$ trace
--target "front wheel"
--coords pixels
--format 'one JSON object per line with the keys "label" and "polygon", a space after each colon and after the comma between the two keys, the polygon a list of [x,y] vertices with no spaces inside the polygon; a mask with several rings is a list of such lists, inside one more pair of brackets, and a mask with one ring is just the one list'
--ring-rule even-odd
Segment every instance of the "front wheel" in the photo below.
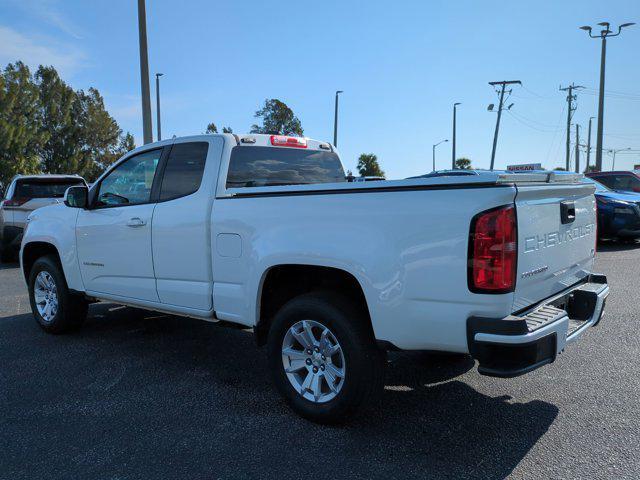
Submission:
{"label": "front wheel", "polygon": [[336,423],[378,398],[383,387],[385,358],[384,352],[378,349],[366,315],[344,297],[330,293],[312,293],[299,296],[285,304],[275,316],[269,333],[268,350],[270,369],[276,386],[293,410],[307,419],[321,423]]}
{"label": "front wheel", "polygon": [[52,255],[42,257],[35,261],[29,276],[29,296],[33,314],[40,327],[49,333],[64,333],[80,326],[86,318],[88,307],[87,301],[83,298],[69,292],[62,270],[57,259]]}

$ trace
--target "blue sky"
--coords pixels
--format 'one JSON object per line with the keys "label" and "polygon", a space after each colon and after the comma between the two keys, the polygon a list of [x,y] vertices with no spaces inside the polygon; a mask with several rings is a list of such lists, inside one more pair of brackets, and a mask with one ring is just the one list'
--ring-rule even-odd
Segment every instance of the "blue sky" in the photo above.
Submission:
{"label": "blue sky", "polygon": [[[238,2],[147,0],[147,13],[150,71],[163,72],[162,89],[163,136],[203,133],[208,122],[231,126],[235,132],[247,132],[254,121],[253,115],[266,98],[278,98],[286,102],[300,118],[307,136],[332,141],[334,91],[342,89],[338,146],[346,167],[354,169],[359,153],[375,152],[389,178],[399,178],[431,171],[431,145],[451,136],[451,104],[459,101],[457,157],[467,156],[477,168],[488,168],[496,116],[485,108],[497,98],[488,81],[520,79],[525,87],[515,87],[509,103],[514,102],[512,113],[503,115],[495,166],[539,161],[547,168],[564,165],[566,95],[557,88],[572,82],[589,87],[580,93],[575,118],[585,133],[589,116],[596,116],[600,44],[576,27],[608,20],[615,24],[640,21],[639,0],[513,1],[505,4],[473,0],[373,1],[262,2],[250,0]],[[97,87],[105,98],[109,110],[124,130],[132,131],[139,145],[142,137],[136,0],[0,0],[0,65],[20,59],[33,67],[41,63],[54,65],[74,88]],[[605,148],[640,148],[640,26],[634,26],[608,42],[607,96],[605,111]],[[451,159],[450,142],[437,147],[438,168],[447,168]],[[617,156],[616,167],[627,168],[640,161],[640,153]],[[605,169],[611,166],[611,156],[605,156]]]}

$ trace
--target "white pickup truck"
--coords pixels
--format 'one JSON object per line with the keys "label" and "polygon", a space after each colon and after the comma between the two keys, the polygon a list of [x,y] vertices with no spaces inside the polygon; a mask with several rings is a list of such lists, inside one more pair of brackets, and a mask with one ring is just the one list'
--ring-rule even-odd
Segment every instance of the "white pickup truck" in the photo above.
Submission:
{"label": "white pickup truck", "polygon": [[482,374],[505,377],[517,376],[554,361],[564,347],[600,321],[609,289],[605,276],[592,273],[596,244],[596,205],[592,186],[579,182],[581,176],[493,172],[391,181],[348,183],[334,146],[309,139],[282,136],[222,134],[179,138],[147,145],[130,152],[97,180],[90,190],[81,185],[67,190],[64,204],[45,207],[31,214],[19,253],[34,316],[44,330],[56,334],[75,328],[85,319],[88,303],[100,300],[184,316],[251,327],[259,345],[268,345],[268,359],[276,387],[296,412],[320,423],[340,420],[374,398],[382,391],[386,349],[433,350],[473,355]]}

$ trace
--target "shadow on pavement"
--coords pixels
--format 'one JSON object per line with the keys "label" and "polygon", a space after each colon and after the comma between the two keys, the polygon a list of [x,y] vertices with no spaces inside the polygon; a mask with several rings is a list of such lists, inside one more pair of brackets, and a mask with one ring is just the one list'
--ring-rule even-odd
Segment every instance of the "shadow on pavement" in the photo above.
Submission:
{"label": "shadow on pavement", "polygon": [[11,262],[5,263],[7,262],[3,263],[0,263],[0,270],[11,269],[19,268],[19,263],[15,262]]}
{"label": "shadow on pavement", "polygon": [[450,357],[420,353],[391,354],[382,405],[344,426],[329,427],[312,424],[291,413],[269,383],[264,349],[257,349],[250,334],[191,320],[105,304],[91,306],[91,316],[82,330],[72,335],[54,336],[43,333],[29,315],[0,318],[0,407],[4,413],[0,430],[2,477],[13,478],[117,478],[191,478],[209,476],[228,478],[308,478],[311,474],[326,478],[502,478],[508,475],[552,424],[559,411],[554,405],[540,401],[518,403],[507,397],[488,397],[455,378],[474,367],[470,357]]}
{"label": "shadow on pavement", "polygon": [[622,241],[618,240],[614,241],[610,240],[599,240],[598,243],[597,248],[599,252],[613,252],[633,250],[640,248],[640,243],[636,240],[626,240]]}

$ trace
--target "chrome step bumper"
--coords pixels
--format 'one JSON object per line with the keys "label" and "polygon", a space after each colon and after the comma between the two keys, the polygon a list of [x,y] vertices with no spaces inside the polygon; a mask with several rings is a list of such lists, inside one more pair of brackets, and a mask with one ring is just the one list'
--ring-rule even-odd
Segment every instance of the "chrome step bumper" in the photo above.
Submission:
{"label": "chrome step bumper", "polygon": [[500,319],[472,317],[467,321],[467,332],[469,352],[479,363],[478,369],[481,374],[500,377],[510,377],[522,375],[554,361],[557,355],[562,352],[567,344],[575,342],[589,327],[597,325],[602,318],[609,289],[605,275],[591,275],[585,282],[574,286],[547,300],[520,315],[513,315]]}

